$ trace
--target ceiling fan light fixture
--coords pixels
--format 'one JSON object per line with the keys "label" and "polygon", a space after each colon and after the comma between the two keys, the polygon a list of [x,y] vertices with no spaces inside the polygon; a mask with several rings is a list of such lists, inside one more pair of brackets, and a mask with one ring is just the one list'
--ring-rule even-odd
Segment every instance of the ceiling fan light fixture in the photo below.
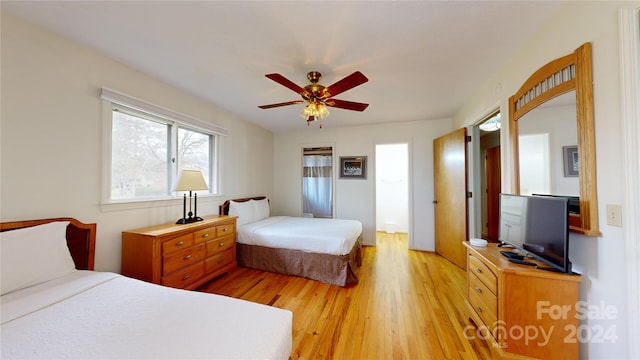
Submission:
{"label": "ceiling fan light fixture", "polygon": [[300,115],[300,116],[308,121],[320,120],[324,118],[330,114],[329,110],[325,105],[320,102],[316,101],[311,101],[308,105],[304,107]]}
{"label": "ceiling fan light fixture", "polygon": [[[355,111],[363,111],[367,108],[369,104],[335,99],[334,96],[367,82],[368,80],[361,72],[357,71],[347,76],[333,84],[327,87],[318,83],[322,75],[316,71],[312,71],[307,74],[307,78],[311,83],[303,88],[279,74],[275,73],[264,75],[268,78],[282,85],[295,92],[302,97],[302,100],[298,100],[259,106],[258,107],[262,109],[266,109],[303,103],[307,103],[300,114],[301,117],[306,120],[309,126],[312,122],[319,121],[330,114],[327,106]],[[321,123],[318,127],[322,128]]]}

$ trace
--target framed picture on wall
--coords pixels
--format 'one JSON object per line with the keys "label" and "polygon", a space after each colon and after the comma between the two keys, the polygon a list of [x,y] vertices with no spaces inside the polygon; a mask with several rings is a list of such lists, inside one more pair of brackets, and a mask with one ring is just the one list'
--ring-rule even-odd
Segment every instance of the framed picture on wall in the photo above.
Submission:
{"label": "framed picture on wall", "polygon": [[358,156],[356,157],[340,157],[340,178],[366,179],[366,166],[367,156]]}
{"label": "framed picture on wall", "polygon": [[577,145],[572,146],[563,146],[564,170],[564,177],[579,177],[579,163]]}

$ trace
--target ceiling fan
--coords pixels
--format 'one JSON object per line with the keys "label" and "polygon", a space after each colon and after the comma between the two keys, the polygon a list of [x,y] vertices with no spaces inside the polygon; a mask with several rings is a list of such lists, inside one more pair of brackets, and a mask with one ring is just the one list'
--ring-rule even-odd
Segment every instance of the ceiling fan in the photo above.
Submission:
{"label": "ceiling fan", "polygon": [[330,114],[327,107],[332,107],[358,111],[363,111],[367,108],[369,104],[335,99],[334,96],[367,82],[368,78],[358,71],[327,87],[318,83],[322,74],[316,71],[312,71],[307,74],[307,78],[311,83],[303,88],[294,83],[283,76],[276,73],[264,75],[268,78],[288,88],[301,95],[302,100],[296,100],[287,102],[258,106],[260,109],[268,109],[276,107],[307,103],[300,116],[307,120],[307,124],[320,120]]}

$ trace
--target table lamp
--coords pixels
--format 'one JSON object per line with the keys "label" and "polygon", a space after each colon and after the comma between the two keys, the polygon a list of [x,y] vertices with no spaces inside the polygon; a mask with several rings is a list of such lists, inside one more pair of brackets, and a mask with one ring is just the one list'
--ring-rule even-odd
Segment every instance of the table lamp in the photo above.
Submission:
{"label": "table lamp", "polygon": [[183,196],[183,217],[176,222],[176,224],[185,224],[203,220],[203,219],[197,216],[197,194],[195,194],[193,205],[193,212],[191,211],[192,197],[192,192],[195,190],[207,190],[208,188],[203,176],[200,170],[188,170],[186,169],[181,172],[178,182],[175,187],[174,191],[189,191],[189,212],[187,218],[186,207],[186,192]]}

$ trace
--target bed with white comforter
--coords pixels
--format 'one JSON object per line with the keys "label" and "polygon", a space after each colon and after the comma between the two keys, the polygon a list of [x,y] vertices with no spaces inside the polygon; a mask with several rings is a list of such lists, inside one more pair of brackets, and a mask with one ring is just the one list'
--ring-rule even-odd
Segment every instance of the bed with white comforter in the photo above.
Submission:
{"label": "bed with white comforter", "polygon": [[[1,359],[249,359],[288,359],[292,348],[292,313],[287,310],[218,295],[176,289],[153,284],[111,273],[76,269],[64,242],[64,230],[68,223],[56,222],[54,229],[33,226],[34,233],[23,236],[17,235],[21,230],[5,232],[0,235],[2,255],[2,294],[0,298],[1,342]],[[16,261],[27,250],[31,259]],[[52,231],[58,233],[51,242],[47,239]]]}
{"label": "bed with white comforter", "polygon": [[270,216],[269,203],[267,197],[255,197],[229,200],[220,206],[220,214],[237,216],[237,260],[239,266],[307,278],[344,287],[357,284],[358,280],[356,272],[362,261],[362,225],[360,221],[353,220],[278,216]]}
{"label": "bed with white comforter", "polygon": [[322,253],[334,255],[344,255],[349,253],[362,232],[361,222],[350,220],[277,216],[273,216],[262,220],[239,226],[237,230],[237,241],[242,244],[263,246],[277,248],[285,248],[314,253]]}

